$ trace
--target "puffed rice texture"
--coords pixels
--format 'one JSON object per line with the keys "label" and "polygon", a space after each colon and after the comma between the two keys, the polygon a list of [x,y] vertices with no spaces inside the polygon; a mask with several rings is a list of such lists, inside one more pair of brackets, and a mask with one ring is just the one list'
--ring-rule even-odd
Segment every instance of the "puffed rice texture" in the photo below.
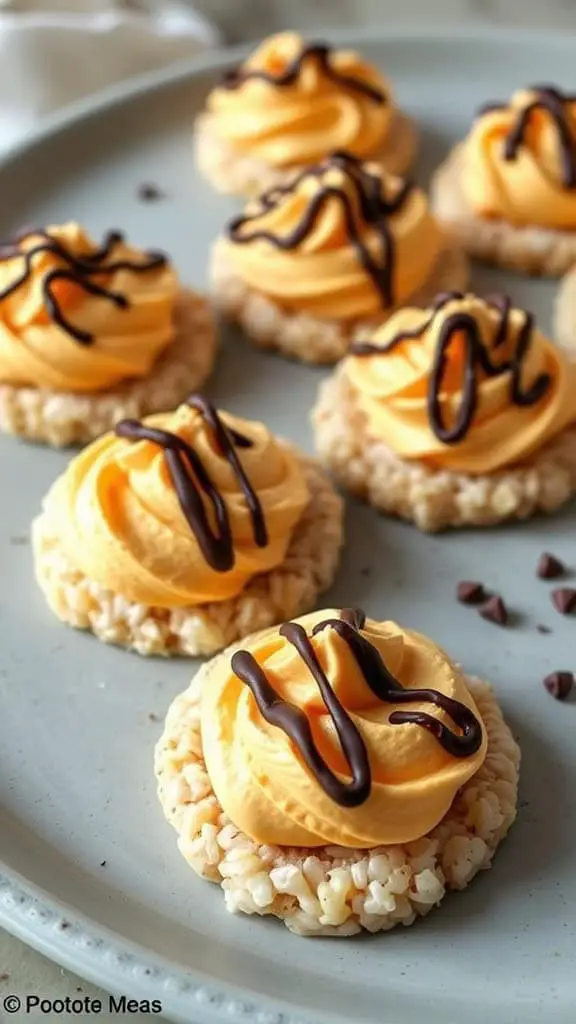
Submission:
{"label": "puffed rice texture", "polygon": [[459,144],[435,173],[431,188],[431,207],[438,220],[456,242],[472,257],[510,269],[530,274],[556,277],[566,272],[576,261],[576,230],[565,231],[533,226],[517,227],[502,219],[480,217],[474,213],[467,201],[462,188],[461,179],[464,149]]}
{"label": "puffed rice texture", "polygon": [[[194,139],[195,163],[202,176],[209,181],[216,190],[222,193],[251,197],[273,186],[284,183],[304,167],[296,165],[282,169],[276,168],[248,154],[239,153],[229,144],[218,136],[214,129],[213,116],[204,112],[196,120]],[[389,173],[403,175],[412,165],[418,145],[418,134],[415,124],[404,114],[398,112],[385,145],[369,159],[381,164]]]}
{"label": "puffed rice texture", "polygon": [[0,383],[0,431],[57,447],[88,443],[112,428],[122,418],[136,418],[174,408],[189,394],[201,386],[212,370],[217,350],[217,337],[210,307],[204,297],[190,290],[182,290],[175,313],[175,338],[161,355],[147,377],[124,382],[107,391],[96,393],[78,394]]}
{"label": "puffed rice texture", "polygon": [[490,686],[472,678],[467,682],[488,731],[488,750],[484,764],[458,794],[450,810],[436,828],[414,843],[360,850],[331,846],[307,849],[258,844],[240,831],[225,815],[213,791],[202,754],[200,700],[202,684],[208,685],[212,662],[202,667],[189,688],[175,699],[168,712],[164,732],[155,750],[155,767],[159,798],[166,818],[177,831],[179,850],[198,875],[221,886],[228,911],[279,917],[292,932],[304,936],[351,936],[363,930],[374,933],[412,924],[440,903],[448,889],[464,889],[479,871],[490,867],[493,855],[516,817],[520,752],[504,720]]}
{"label": "puffed rice texture", "polygon": [[421,462],[402,460],[391,448],[370,435],[365,416],[355,400],[354,392],[343,371],[338,370],[320,386],[317,402],[312,414],[317,453],[336,479],[344,488],[380,510],[413,522],[423,531],[434,532],[450,527],[489,526],[508,520],[524,520],[539,512],[553,513],[576,494],[576,426],[569,427],[526,461],[508,469],[476,477],[443,469],[434,469]]}
{"label": "puffed rice texture", "polygon": [[[282,354],[310,364],[334,364],[346,355],[356,334],[364,332],[375,324],[370,321],[346,323],[318,319],[307,314],[287,311],[270,298],[248,287],[237,274],[222,243],[218,239],[213,247],[211,259],[211,289],[214,305],[225,317],[240,325],[247,338],[257,347],[278,351]],[[450,289],[464,290],[468,284],[469,266],[467,257],[460,248],[449,248],[443,251],[430,278],[410,300],[414,305],[427,305],[439,292]]]}
{"label": "puffed rice texture", "polygon": [[90,630],[102,641],[130,648],[142,655],[208,655],[251,633],[312,610],[320,593],[330,585],[336,572],[343,539],[343,504],[324,473],[313,459],[301,457],[311,496],[309,504],[295,530],[284,562],[272,571],[254,577],[239,595],[226,601],[173,609],[160,608],[135,603],[89,579],[70,563],[60,540],[61,524],[51,521],[43,511],[33,523],[32,536],[37,581],[51,609],[60,620],[76,628]]}

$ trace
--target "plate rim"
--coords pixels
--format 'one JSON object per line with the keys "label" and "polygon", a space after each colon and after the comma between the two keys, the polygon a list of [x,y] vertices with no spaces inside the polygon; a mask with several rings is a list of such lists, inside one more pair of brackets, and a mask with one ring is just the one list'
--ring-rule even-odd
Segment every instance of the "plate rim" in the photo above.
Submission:
{"label": "plate rim", "polygon": [[258,995],[258,1004],[250,991],[222,982],[215,982],[205,973],[186,967],[177,968],[161,956],[97,923],[0,862],[0,927],[61,966],[110,993],[140,1000],[161,999],[162,1019],[182,1024],[194,1024],[198,1013],[198,1024],[229,1024],[240,1017],[245,1024],[325,1024],[320,1017],[310,1011],[293,1013],[284,1002]]}
{"label": "plate rim", "polygon": [[[202,1024],[226,1024],[241,1017],[245,1024],[327,1024],[315,1010],[293,1009],[285,1001],[258,995],[256,1003],[253,991],[214,979],[202,971],[173,965],[165,958],[103,926],[14,870],[0,857],[0,927],[55,962],[110,992],[141,1000],[162,998],[162,1019],[192,1024],[191,1012],[202,1014]],[[40,124],[0,155],[0,177],[51,140],[98,116],[179,84],[228,67],[243,59],[254,46],[254,42],[210,49],[199,55],[181,59],[167,67],[135,76],[65,106],[58,112],[42,119]],[[576,30],[525,28],[472,21],[460,26],[395,24],[392,28],[363,26],[334,29],[321,34],[328,43],[360,47],[368,43],[387,45],[418,43],[468,42],[483,45],[494,42],[559,50],[573,56]],[[346,1018],[337,1018],[330,1024],[346,1024]],[[402,1024],[387,1017],[381,1024]]]}

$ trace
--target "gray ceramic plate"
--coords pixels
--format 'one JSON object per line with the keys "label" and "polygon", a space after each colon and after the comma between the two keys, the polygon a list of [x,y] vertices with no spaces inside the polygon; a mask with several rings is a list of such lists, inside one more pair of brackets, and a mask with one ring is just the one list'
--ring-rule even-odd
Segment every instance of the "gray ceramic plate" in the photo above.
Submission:
{"label": "gray ceramic plate", "polygon": [[[575,992],[576,707],[556,704],[540,685],[543,674],[558,667],[576,669],[576,622],[561,618],[550,605],[549,586],[534,579],[538,553],[549,548],[576,567],[575,510],[513,528],[427,537],[355,504],[348,508],[348,540],[340,574],[327,602],[363,605],[374,616],[393,616],[434,636],[472,671],[494,680],[524,752],[522,804],[518,824],[488,873],[417,926],[378,937],[346,940],[302,940],[273,921],[229,916],[218,888],[197,880],[176,850],[175,836],[162,818],[153,790],[152,751],[167,704],[188,683],[194,664],[140,659],[67,629],[50,616],[33,582],[28,529],[45,490],[69,456],[3,439],[0,444],[1,517],[0,636],[0,775],[2,788],[0,922],[62,963],[106,987],[141,997],[161,996],[167,1017],[180,1021],[286,1024],[351,1021],[385,1024],[503,1024],[574,1021]],[[235,204],[221,200],[195,176],[190,157],[190,126],[210,84],[230,58],[217,57],[104,98],[54,125],[12,156],[1,171],[1,235],[21,225],[80,218],[95,232],[122,225],[137,242],[165,247],[174,255],[185,281],[204,284],[208,245]],[[420,172],[423,181],[484,99],[503,97],[517,84],[550,80],[574,88],[574,39],[482,31],[472,34],[351,38],[395,80],[402,105],[422,123],[424,143]],[[209,390],[222,406],[263,420],[311,449],[307,415],[322,373],[256,353],[231,336]],[[500,630],[454,602],[454,583],[461,577],[480,578],[503,594],[518,614],[514,628]],[[554,286],[479,270],[476,287],[504,288],[538,313],[547,328]],[[168,193],[165,201],[149,206],[136,201],[137,185],[152,180]],[[538,634],[537,622],[551,625],[552,635]]]}

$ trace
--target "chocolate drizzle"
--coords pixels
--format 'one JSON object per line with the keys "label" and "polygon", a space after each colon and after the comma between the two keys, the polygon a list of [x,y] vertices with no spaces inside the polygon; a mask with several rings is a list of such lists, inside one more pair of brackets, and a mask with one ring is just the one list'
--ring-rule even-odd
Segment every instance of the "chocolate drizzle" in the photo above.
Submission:
{"label": "chocolate drizzle", "polygon": [[318,42],[305,45],[281,73],[277,75],[263,69],[250,69],[242,65],[226,73],[222,81],[222,87],[231,90],[241,87],[245,82],[252,80],[260,80],[279,87],[290,86],[297,82],[305,62],[314,60],[327,77],[344,88],[363,94],[375,103],[384,105],[388,99],[382,90],[359,78],[339,72],[333,65],[331,61],[332,48],[326,44]]}
{"label": "chocolate drizzle", "polygon": [[[121,232],[113,231],[107,233],[101,246],[92,252],[75,254],[46,230],[33,228],[22,232],[11,241],[0,247],[0,263],[20,257],[24,262],[24,271],[19,277],[0,292],[0,302],[10,297],[30,279],[34,258],[41,253],[50,253],[63,262],[64,266],[51,269],[43,276],[42,287],[44,305],[50,319],[80,344],[89,345],[95,341],[93,334],[70,323],[63,313],[52,287],[59,281],[65,281],[73,284],[89,294],[106,299],[122,310],[128,308],[129,302],[127,296],[104,286],[101,282],[102,277],[124,269],[134,272],[144,272],[157,269],[166,264],[166,256],[159,252],[147,252],[141,262],[125,259],[113,260],[114,248],[124,240]],[[43,239],[26,251],[20,250],[20,243],[30,236],[38,236]]]}
{"label": "chocolate drizzle", "polygon": [[[576,189],[576,132],[565,105],[576,103],[576,96],[564,94],[556,87],[549,85],[530,86],[530,91],[535,93],[535,98],[520,111],[505,140],[504,147],[504,160],[509,161],[515,160],[519,149],[524,143],[525,135],[532,113],[537,110],[545,111],[553,122],[558,136],[562,166],[562,184],[567,189]],[[481,108],[480,115],[504,109],[507,104],[490,104]]]}
{"label": "chocolate drizzle", "polygon": [[[158,445],[164,450],[164,457],[183,513],[208,564],[217,572],[226,572],[234,566],[235,560],[233,539],[228,511],[222,495],[212,481],[197,451],[188,443],[176,434],[160,429],[149,427],[137,420],[125,419],[116,424],[115,432],[118,436],[133,441],[145,440]],[[253,441],[224,424],[213,404],[200,395],[193,395],[186,401],[189,406],[199,412],[212,433],[213,441],[219,453],[229,464],[243,493],[250,512],[254,540],[257,546],[264,547],[268,545],[268,534],[262,506],[238,458],[235,448],[252,448]],[[202,493],[208,498],[216,525],[212,527],[202,499]]]}
{"label": "chocolate drizzle", "polygon": [[[331,717],[352,777],[351,782],[344,782],[331,770],[316,746],[309,721],[303,710],[284,699],[275,691],[262,668],[247,650],[238,651],[232,656],[231,667],[236,676],[250,689],[265,720],[284,731],[296,746],[309,769],[328,796],[341,806],[352,807],[364,803],[370,795],[372,778],[367,750],[360,732],[336,695],[304,628],[299,623],[289,622],[281,627],[280,633],[295,649],[306,665],[317,684],[325,706]],[[340,613],[340,618],[323,620],[313,628],[313,636],[328,628],[335,630],[348,646],[367,684],[377,699],[386,704],[431,703],[445,712],[461,731],[456,733],[434,716],[422,711],[394,710],[387,719],[391,725],[413,724],[431,733],[447,753],[456,758],[471,757],[482,744],[482,727],[475,715],[466,705],[433,689],[407,690],[387,669],[378,651],[361,632],[365,622],[364,612],[347,609]]]}
{"label": "chocolate drizzle", "polygon": [[[478,404],[478,368],[490,379],[510,372],[510,401],[517,406],[526,407],[538,403],[550,387],[552,377],[547,373],[540,373],[531,385],[525,388],[522,381],[524,363],[529,352],[534,324],[534,317],[526,311],[524,322],[518,333],[514,353],[510,359],[494,362],[490,354],[505,342],[510,326],[511,299],[503,294],[486,297],[486,302],[500,313],[500,319],[489,347],[484,344],[476,319],[468,313],[456,312],[446,317],[440,328],[428,389],[428,416],[431,428],[437,438],[447,445],[460,443],[470,430]],[[462,398],[453,426],[445,424],[442,408],[443,385],[447,367],[450,346],[457,334],[462,334],[464,343]],[[440,295],[433,304],[431,316],[419,328],[397,334],[382,348],[362,341],[351,346],[351,353],[358,356],[386,355],[406,340],[417,340],[429,329],[436,315],[448,302],[465,298],[461,293],[451,292]]]}
{"label": "chocolate drizzle", "polygon": [[428,320],[423,324],[413,329],[404,331],[395,336],[384,346],[376,345],[370,342],[362,341],[354,342],[350,347],[350,353],[359,356],[383,355],[392,352],[402,343],[408,340],[418,340],[430,326],[437,311],[441,309],[451,301],[460,300],[464,297],[463,293],[452,291],[447,291],[438,294],[430,306],[432,313]]}
{"label": "chocolate drizzle", "polygon": [[[383,182],[380,175],[370,173],[357,158],[345,152],[336,152],[320,163],[305,170],[287,185],[273,187],[260,197],[259,208],[255,213],[245,214],[233,219],[228,226],[228,237],[236,244],[245,244],[262,239],[277,249],[287,251],[297,248],[313,229],[322,211],[330,199],[335,199],[342,208],[346,230],[359,262],[372,281],[381,298],[383,309],[394,303],[393,287],[396,253],[394,237],[387,220],[401,210],[413,189],[412,183],[406,181],[392,199],[382,196]],[[285,197],[293,192],[304,179],[313,177],[321,180],[326,173],[333,169],[341,171],[354,190],[356,202],[352,200],[344,188],[334,185],[323,184],[311,200],[301,219],[288,235],[278,236],[266,230],[243,231],[245,228],[265,214],[277,208]],[[358,210],[363,221],[379,238],[381,253],[375,258],[363,240],[357,224]]]}

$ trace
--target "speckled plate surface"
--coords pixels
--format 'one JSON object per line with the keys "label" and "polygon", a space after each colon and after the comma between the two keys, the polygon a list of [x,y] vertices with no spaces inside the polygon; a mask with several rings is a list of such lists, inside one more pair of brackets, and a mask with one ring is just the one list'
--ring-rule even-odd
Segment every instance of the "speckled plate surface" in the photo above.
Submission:
{"label": "speckled plate surface", "polygon": [[[218,888],[197,879],[177,852],[175,835],[163,820],[154,792],[152,752],[168,702],[188,683],[194,664],[140,659],[67,629],[52,618],[33,582],[28,528],[46,489],[69,455],[0,439],[0,780],[2,803],[0,814],[0,923],[63,964],[110,989],[143,998],[160,997],[170,1020],[201,1023],[294,1024],[353,1022],[377,1024],[521,1024],[573,1022],[576,997],[574,970],[576,882],[576,706],[556,704],[540,685],[543,674],[557,668],[576,669],[576,621],[562,618],[552,609],[548,585],[536,580],[534,569],[539,552],[550,548],[576,569],[575,509],[517,527],[427,537],[351,503],[348,510],[348,540],[341,571],[327,602],[363,605],[373,616],[392,617],[432,634],[473,672],[494,680],[524,755],[521,818],[490,871],[411,929],[357,940],[302,940],[291,935],[278,922],[229,916]],[[208,87],[230,58],[215,57],[109,96],[50,127],[9,159],[0,172],[1,236],[21,225],[79,218],[96,232],[122,226],[139,243],[165,247],[174,255],[185,282],[204,284],[208,245],[235,204],[218,198],[193,172],[190,155],[190,128]],[[391,75],[401,102],[423,125],[423,151],[418,173],[423,182],[483,100],[501,97],[521,83],[550,80],[574,88],[574,38],[480,31],[470,34],[348,38]],[[311,449],[307,415],[322,373],[255,352],[229,336],[209,393],[224,407],[262,420]],[[514,626],[502,631],[453,600],[455,581],[478,577],[503,594],[516,614]],[[475,286],[508,290],[548,325],[554,286],[479,269]],[[164,201],[145,205],[137,200],[137,186],[153,180],[167,193]],[[554,629],[548,636],[536,631],[538,622]]]}

